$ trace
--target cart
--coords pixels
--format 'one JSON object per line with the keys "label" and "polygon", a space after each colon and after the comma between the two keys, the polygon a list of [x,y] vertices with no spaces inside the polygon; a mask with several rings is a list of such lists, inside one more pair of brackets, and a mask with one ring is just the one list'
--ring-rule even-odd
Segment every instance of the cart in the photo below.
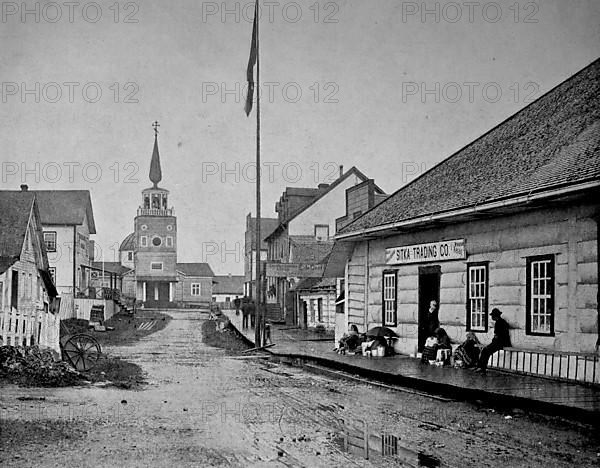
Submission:
{"label": "cart", "polygon": [[60,339],[60,348],[63,361],[68,362],[76,371],[89,371],[95,366],[101,355],[101,349],[100,345],[94,337],[85,333],[81,333],[71,334],[67,326],[61,321],[60,325],[65,334],[64,338]]}

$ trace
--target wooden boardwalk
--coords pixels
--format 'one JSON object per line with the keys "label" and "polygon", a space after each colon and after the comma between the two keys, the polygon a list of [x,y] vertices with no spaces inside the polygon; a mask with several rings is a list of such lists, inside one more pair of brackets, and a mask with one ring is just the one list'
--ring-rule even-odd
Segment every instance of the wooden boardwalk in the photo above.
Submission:
{"label": "wooden boardwalk", "polygon": [[[419,360],[405,356],[396,356],[380,358],[346,355],[340,355],[333,351],[334,341],[322,341],[319,335],[307,333],[306,330],[295,330],[285,326],[272,326],[271,337],[276,346],[267,349],[272,355],[311,361],[332,368],[349,372],[392,383],[419,389],[457,399],[468,400],[480,399],[495,403],[520,407],[600,424],[600,388],[591,386],[491,370],[485,376],[470,370],[422,365]],[[236,329],[250,341],[254,341],[254,329],[241,330],[242,315],[236,316],[234,311],[224,311]]]}

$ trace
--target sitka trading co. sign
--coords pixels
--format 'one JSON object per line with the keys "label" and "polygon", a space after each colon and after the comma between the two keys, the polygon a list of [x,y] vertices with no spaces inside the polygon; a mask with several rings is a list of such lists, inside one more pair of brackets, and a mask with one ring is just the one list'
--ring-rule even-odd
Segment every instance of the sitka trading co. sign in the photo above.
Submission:
{"label": "sitka trading co. sign", "polygon": [[458,239],[439,242],[405,246],[386,249],[386,264],[391,265],[441,261],[466,259],[465,239]]}

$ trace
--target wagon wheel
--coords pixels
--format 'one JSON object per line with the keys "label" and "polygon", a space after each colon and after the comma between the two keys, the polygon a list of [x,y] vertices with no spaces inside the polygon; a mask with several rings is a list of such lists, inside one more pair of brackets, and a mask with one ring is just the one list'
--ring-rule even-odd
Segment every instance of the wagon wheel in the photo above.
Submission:
{"label": "wagon wheel", "polygon": [[66,359],[77,371],[87,371],[91,369],[96,365],[101,353],[101,349],[99,343],[91,336],[83,333],[70,336],[63,346],[63,352],[66,357]]}

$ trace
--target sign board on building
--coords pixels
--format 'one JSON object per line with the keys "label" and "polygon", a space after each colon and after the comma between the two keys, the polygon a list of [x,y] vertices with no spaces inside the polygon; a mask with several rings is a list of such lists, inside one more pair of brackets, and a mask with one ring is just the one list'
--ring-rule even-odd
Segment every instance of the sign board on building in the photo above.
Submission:
{"label": "sign board on building", "polygon": [[386,264],[390,265],[407,264],[429,262],[435,262],[451,260],[460,260],[466,258],[465,239],[458,239],[431,243],[419,244],[405,246],[386,249]]}
{"label": "sign board on building", "polygon": [[266,277],[287,277],[310,278],[314,277],[319,279],[323,275],[325,264],[287,263],[268,262],[266,265]]}

